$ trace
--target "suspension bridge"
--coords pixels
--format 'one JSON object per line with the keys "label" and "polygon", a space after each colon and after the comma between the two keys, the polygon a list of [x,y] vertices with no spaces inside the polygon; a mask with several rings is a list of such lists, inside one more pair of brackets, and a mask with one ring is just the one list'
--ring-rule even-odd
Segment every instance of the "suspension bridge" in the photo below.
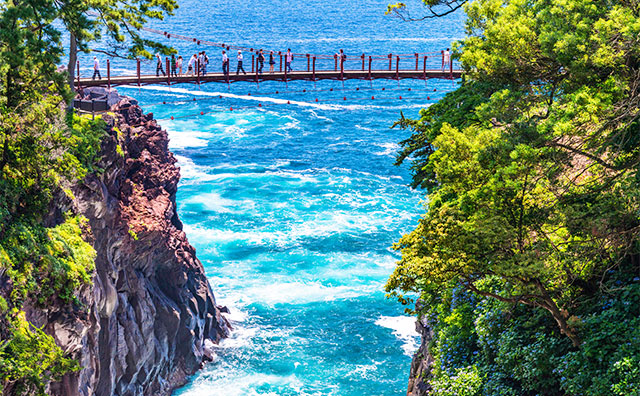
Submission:
{"label": "suspension bridge", "polygon": [[[160,61],[163,73],[157,73],[157,61],[146,62],[139,59],[133,60],[121,75],[112,75],[110,59],[106,63],[106,76],[104,68],[100,70],[102,78],[94,79],[87,75],[81,75],[81,66],[78,60],[75,83],[76,88],[100,86],[109,88],[120,85],[139,86],[153,84],[176,84],[187,83],[198,84],[211,82],[230,83],[241,81],[259,83],[263,81],[280,81],[285,82],[299,80],[311,81],[326,80],[367,80],[386,79],[390,80],[413,79],[456,79],[461,77],[462,71],[444,51],[423,53],[370,55],[364,54],[334,55],[299,53],[293,53],[292,71],[287,70],[284,51],[264,51],[263,68],[258,61],[258,49],[209,41],[144,27],[142,30],[158,35],[162,35],[167,39],[177,39],[193,43],[198,49],[216,47],[227,50],[230,60],[228,73],[222,73],[222,54],[208,55],[213,60],[204,69],[198,60],[193,66],[193,72],[188,73],[187,66],[191,53],[184,57],[182,70],[177,70],[173,74],[171,60],[167,57]],[[234,54],[230,50],[240,50],[244,52],[244,66],[246,73],[235,73]],[[274,59],[273,71],[269,71],[268,60],[271,53]],[[205,70],[218,72],[204,73]],[[118,70],[123,71],[120,64]]]}
{"label": "suspension bridge", "polygon": [[[298,54],[292,63],[293,71],[288,71],[282,59],[285,54],[279,53],[275,56],[279,59],[273,72],[269,72],[269,65],[265,62],[261,71],[255,52],[251,56],[251,64],[246,65],[246,73],[221,73],[204,73],[198,61],[194,66],[195,71],[187,74],[184,66],[181,74],[178,69],[173,73],[170,60],[166,57],[160,74],[144,74],[141,70],[141,61],[137,60],[131,74],[116,76],[112,75],[110,61],[107,60],[106,75],[99,79],[81,76],[79,61],[77,67],[76,88],[80,87],[129,85],[168,84],[191,83],[198,84],[211,82],[230,83],[242,81],[259,83],[265,81],[280,81],[285,82],[299,80],[311,81],[326,80],[366,80],[387,79],[391,80],[412,79],[456,79],[461,77],[462,71],[454,67],[453,62],[444,63],[444,57],[439,54],[425,54],[370,56],[363,55],[339,59],[339,55],[329,56],[322,56],[307,54]],[[211,63],[206,67],[211,71]],[[221,61],[219,69],[222,71]]]}

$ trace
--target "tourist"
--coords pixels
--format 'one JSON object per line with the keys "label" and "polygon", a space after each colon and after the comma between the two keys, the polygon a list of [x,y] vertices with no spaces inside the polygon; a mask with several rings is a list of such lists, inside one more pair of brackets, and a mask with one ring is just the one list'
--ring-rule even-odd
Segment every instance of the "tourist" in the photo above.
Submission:
{"label": "tourist", "polygon": [[257,63],[258,63],[257,72],[260,74],[262,74],[264,65],[265,58],[262,49],[260,49],[258,54]]}
{"label": "tourist", "polygon": [[343,51],[343,49],[340,49],[338,54],[336,54],[336,57],[339,63],[341,71],[343,69],[343,65],[346,60],[346,56]]}
{"label": "tourist", "polygon": [[202,51],[198,53],[197,61],[198,59],[198,75],[202,75],[204,70],[204,54]]}
{"label": "tourist", "polygon": [[162,65],[162,61],[161,57],[159,53],[156,54],[157,61],[156,72],[156,76],[159,77],[159,75],[160,71],[163,75],[164,76],[166,76],[166,74],[163,69]]}
{"label": "tourist", "polygon": [[182,56],[179,56],[177,60],[177,66],[176,64],[178,71],[178,76],[182,76],[183,72],[182,66],[183,64],[183,60]]}
{"label": "tourist", "polygon": [[207,56],[205,51],[202,51],[203,61],[202,67],[203,73],[203,75],[206,75],[207,71],[207,66],[209,63],[209,59]]}
{"label": "tourist", "polygon": [[188,63],[188,69],[187,74],[190,75],[195,75],[195,68],[197,60],[197,58],[196,54],[193,54],[190,59]]}
{"label": "tourist", "polygon": [[275,63],[274,56],[274,52],[272,51],[270,51],[270,55],[269,62],[270,69],[269,70],[270,74],[273,74],[274,72],[274,67]]}
{"label": "tourist", "polygon": [[449,68],[450,64],[451,61],[449,48],[447,48],[446,51],[443,52],[442,63],[442,70],[443,72],[447,69]]}
{"label": "tourist", "polygon": [[240,69],[246,76],[246,72],[243,67],[243,56],[241,50],[238,50],[237,61],[237,70],[236,75],[239,75]]}
{"label": "tourist", "polygon": [[285,71],[293,72],[292,71],[292,69],[291,64],[294,58],[292,53],[290,49],[288,49],[285,55]]}
{"label": "tourist", "polygon": [[175,54],[172,54],[171,61],[171,76],[173,76],[177,77],[177,68]]}
{"label": "tourist", "polygon": [[100,69],[99,61],[98,61],[97,57],[94,56],[94,72],[92,78],[92,80],[95,80],[97,74],[99,80],[101,80]]}
{"label": "tourist", "polygon": [[225,50],[223,50],[222,53],[222,64],[223,74],[227,76],[229,75],[229,60],[228,55],[227,55]]}

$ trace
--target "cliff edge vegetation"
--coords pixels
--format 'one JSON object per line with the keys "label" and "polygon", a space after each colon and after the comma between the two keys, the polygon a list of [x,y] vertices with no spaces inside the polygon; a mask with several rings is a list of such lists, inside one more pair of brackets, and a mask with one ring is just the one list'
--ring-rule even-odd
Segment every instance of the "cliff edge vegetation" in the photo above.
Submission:
{"label": "cliff edge vegetation", "polygon": [[[459,88],[412,120],[403,118],[396,125],[414,131],[403,143],[397,162],[411,161],[414,187],[427,190],[426,211],[415,230],[401,238],[395,247],[403,254],[385,288],[419,316],[425,344],[418,358],[428,367],[412,380],[409,392],[416,395],[631,395],[640,394],[640,266],[640,41],[640,3],[635,0],[509,0],[425,1],[426,6],[441,7],[428,16],[462,3],[466,14],[466,37],[454,48],[466,74]],[[403,4],[390,9],[403,10]]]}
{"label": "cliff edge vegetation", "polygon": [[[188,244],[175,210],[175,196],[179,175],[165,132],[134,103],[124,100],[104,119],[77,115],[66,108],[74,94],[68,85],[70,74],[58,67],[65,52],[62,40],[62,30],[70,34],[70,61],[78,50],[89,51],[89,44],[107,35],[117,44],[110,56],[149,56],[148,47],[168,53],[171,49],[140,37],[137,31],[147,20],[169,15],[176,6],[174,0],[142,1],[127,4],[111,1],[0,1],[0,394],[14,395],[168,394],[203,363],[206,346],[224,336],[228,329],[219,312],[194,248]],[[144,216],[138,214],[150,207],[158,211]],[[137,224],[141,218],[150,224]],[[146,189],[132,188],[143,184]]]}

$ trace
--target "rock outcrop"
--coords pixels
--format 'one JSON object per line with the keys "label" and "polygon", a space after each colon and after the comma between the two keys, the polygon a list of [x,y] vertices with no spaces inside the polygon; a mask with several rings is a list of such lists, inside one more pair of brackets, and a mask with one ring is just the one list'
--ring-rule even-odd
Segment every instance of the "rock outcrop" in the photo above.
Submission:
{"label": "rock outcrop", "polygon": [[412,361],[408,387],[407,396],[425,396],[430,395],[431,387],[428,381],[434,361],[428,350],[428,346],[433,336],[432,331],[428,325],[425,318],[419,318],[416,322],[416,330],[421,336],[421,344],[418,350],[414,355]]}
{"label": "rock outcrop", "polygon": [[168,149],[168,135],[156,124],[152,114],[144,115],[134,100],[122,97],[112,108],[112,112],[103,116],[108,125],[109,131],[103,142],[99,171],[88,177],[81,185],[71,186],[75,199],[62,199],[54,205],[50,218],[55,219],[65,210],[73,210],[89,219],[91,237],[97,256],[93,285],[82,292],[80,297],[84,307],[52,309],[45,313],[33,310],[28,314],[35,324],[43,325],[61,347],[79,361],[82,367],[80,371],[66,376],[61,382],[51,385],[51,394],[68,396],[113,395],[167,395],[177,386],[184,384],[187,376],[194,373],[212,354],[212,345],[228,334],[229,325],[221,315],[195,250],[188,242],[177,214],[175,200],[179,174],[175,159]]}

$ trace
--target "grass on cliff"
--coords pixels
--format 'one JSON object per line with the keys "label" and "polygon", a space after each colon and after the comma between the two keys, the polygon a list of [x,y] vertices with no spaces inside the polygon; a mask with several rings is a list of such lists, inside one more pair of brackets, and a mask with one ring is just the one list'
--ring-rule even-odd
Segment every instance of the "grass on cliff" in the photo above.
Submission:
{"label": "grass on cliff", "polygon": [[63,213],[63,223],[48,228],[42,225],[54,198],[72,199],[71,187],[82,180],[90,172],[97,171],[98,154],[105,129],[104,122],[74,115],[66,115],[63,109],[63,97],[48,93],[18,112],[0,108],[0,337],[0,392],[6,394],[43,395],[50,380],[55,380],[65,373],[79,368],[77,363],[64,354],[52,338],[27,320],[24,309],[26,305],[37,308],[66,307],[76,311],[85,309],[78,295],[82,288],[90,285],[96,252],[89,242],[90,232],[86,219],[71,212]]}

